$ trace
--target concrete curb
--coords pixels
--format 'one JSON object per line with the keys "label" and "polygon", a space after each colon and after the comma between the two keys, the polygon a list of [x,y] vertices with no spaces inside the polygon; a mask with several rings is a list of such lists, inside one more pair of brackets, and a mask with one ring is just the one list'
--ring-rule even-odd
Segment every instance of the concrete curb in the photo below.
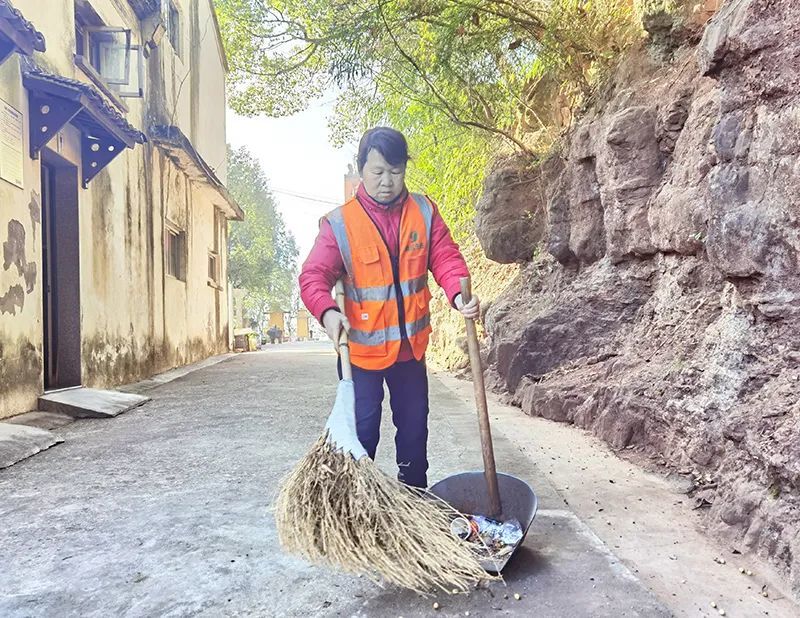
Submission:
{"label": "concrete curb", "polygon": [[235,352],[229,352],[227,353],[213,356],[193,364],[178,367],[156,375],[141,381],[126,385],[121,386],[116,389],[122,392],[138,394],[154,389],[162,385],[172,382],[198,370],[212,366],[238,356]]}

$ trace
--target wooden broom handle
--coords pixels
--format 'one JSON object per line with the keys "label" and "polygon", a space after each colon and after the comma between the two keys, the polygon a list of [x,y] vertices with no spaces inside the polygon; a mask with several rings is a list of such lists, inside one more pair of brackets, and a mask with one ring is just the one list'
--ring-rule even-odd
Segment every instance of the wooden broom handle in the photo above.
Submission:
{"label": "wooden broom handle", "polygon": [[[484,471],[489,496],[491,513],[486,514],[490,517],[499,517],[503,511],[499,494],[497,477],[486,394],[476,325],[473,319],[465,318],[469,356],[472,373],[474,390],[477,409],[484,466]],[[465,277],[460,279],[462,301],[467,304],[472,298],[470,277]]]}
{"label": "wooden broom handle", "polygon": [[[343,327],[340,332],[339,339],[337,343],[340,358],[342,374],[342,378],[346,380],[352,380],[352,368],[350,359],[349,342],[347,333]],[[337,280],[335,287],[336,298],[336,302],[342,314],[346,316],[345,307],[345,303],[344,286],[342,280]]]}

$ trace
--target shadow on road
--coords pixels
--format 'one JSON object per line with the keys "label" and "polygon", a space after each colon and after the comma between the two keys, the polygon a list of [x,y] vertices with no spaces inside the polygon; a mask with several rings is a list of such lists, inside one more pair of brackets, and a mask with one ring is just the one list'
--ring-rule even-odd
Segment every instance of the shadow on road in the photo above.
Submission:
{"label": "shadow on road", "polygon": [[538,553],[530,547],[523,545],[517,551],[505,568],[503,572],[503,577],[507,584],[512,584],[516,582],[524,581],[548,571],[550,567],[544,556]]}

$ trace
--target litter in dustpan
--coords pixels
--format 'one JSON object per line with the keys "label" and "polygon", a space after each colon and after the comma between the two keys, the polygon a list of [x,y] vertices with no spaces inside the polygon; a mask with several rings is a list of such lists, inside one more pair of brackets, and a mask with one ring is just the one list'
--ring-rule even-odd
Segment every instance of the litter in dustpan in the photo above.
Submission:
{"label": "litter in dustpan", "polygon": [[[476,326],[473,319],[465,317],[469,358],[472,371],[484,467],[482,472],[462,472],[442,479],[431,487],[430,491],[462,513],[471,513],[476,515],[455,517],[451,521],[450,531],[454,537],[463,540],[481,556],[480,563],[488,571],[499,574],[521,545],[537,510],[537,499],[531,487],[522,480],[508,474],[498,473],[496,468],[480,350]],[[470,278],[461,278],[461,298],[467,304],[472,299]]]}
{"label": "litter in dustpan", "polygon": [[522,540],[524,535],[520,522],[515,519],[502,522],[480,515],[466,515],[454,518],[451,524],[451,533],[460,539],[473,545],[474,549],[482,558],[495,559],[505,558],[511,554]]}

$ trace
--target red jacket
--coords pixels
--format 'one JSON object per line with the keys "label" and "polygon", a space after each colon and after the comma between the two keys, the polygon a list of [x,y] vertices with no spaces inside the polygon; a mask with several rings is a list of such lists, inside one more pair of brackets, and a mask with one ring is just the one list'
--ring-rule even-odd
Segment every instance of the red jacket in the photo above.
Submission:
{"label": "red jacket", "polygon": [[[344,264],[330,224],[324,220],[314,245],[302,267],[299,278],[301,298],[311,314],[321,321],[326,311],[337,307],[330,293],[336,282],[344,273]],[[434,203],[429,254],[430,270],[451,303],[460,290],[460,278],[469,275],[466,264],[457,244],[453,241],[448,228]],[[379,204],[369,196],[361,185],[358,189],[357,196],[389,243],[389,250],[392,255],[397,255],[401,209],[397,206],[405,201],[406,192],[390,205]],[[410,360],[413,356],[405,341],[398,361]]]}

